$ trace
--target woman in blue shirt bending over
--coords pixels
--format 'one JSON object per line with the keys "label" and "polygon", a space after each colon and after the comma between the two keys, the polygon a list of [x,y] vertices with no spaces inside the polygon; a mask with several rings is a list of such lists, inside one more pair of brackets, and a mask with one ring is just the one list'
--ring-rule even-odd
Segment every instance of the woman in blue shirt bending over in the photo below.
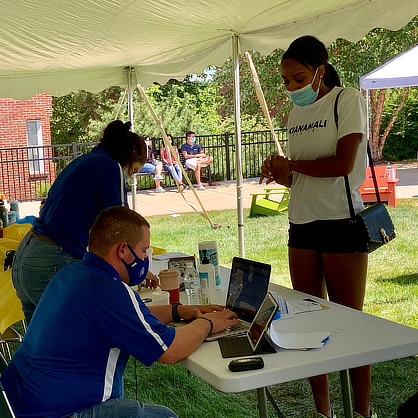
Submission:
{"label": "woman in blue shirt bending over", "polygon": [[96,217],[103,209],[113,206],[127,206],[127,196],[123,171],[125,168],[130,175],[138,171],[144,163],[147,156],[147,150],[143,138],[130,131],[130,122],[113,121],[106,128],[99,145],[93,148],[89,153],[75,159],[57,177],[50,190],[45,203],[40,210],[40,216],[34,222],[33,229],[27,233],[19,245],[14,258],[12,270],[12,279],[18,296],[21,301],[26,320],[29,324],[36,306],[45,288],[57,271],[69,264],[81,261],[87,249],[89,231]]}

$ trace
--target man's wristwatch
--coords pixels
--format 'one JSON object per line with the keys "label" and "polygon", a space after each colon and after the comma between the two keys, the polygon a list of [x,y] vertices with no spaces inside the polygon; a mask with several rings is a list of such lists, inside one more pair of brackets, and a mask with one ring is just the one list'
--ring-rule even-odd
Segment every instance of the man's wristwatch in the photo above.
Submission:
{"label": "man's wristwatch", "polygon": [[174,322],[177,322],[181,320],[181,319],[178,313],[178,306],[182,304],[180,303],[173,303],[172,306],[172,317]]}

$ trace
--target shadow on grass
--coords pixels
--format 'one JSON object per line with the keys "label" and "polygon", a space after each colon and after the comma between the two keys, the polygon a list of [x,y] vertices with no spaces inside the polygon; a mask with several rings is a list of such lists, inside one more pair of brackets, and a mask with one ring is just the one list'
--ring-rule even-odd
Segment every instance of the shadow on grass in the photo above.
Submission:
{"label": "shadow on grass", "polygon": [[406,275],[402,275],[392,278],[381,278],[376,280],[382,283],[388,282],[386,283],[389,283],[403,285],[413,285],[418,284],[418,274],[404,274]]}

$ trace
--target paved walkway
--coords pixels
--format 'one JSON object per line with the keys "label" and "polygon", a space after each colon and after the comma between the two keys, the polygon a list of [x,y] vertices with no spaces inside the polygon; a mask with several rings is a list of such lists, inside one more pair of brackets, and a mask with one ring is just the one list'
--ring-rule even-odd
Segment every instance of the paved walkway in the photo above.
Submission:
{"label": "paved walkway", "polygon": [[[154,215],[173,214],[179,213],[192,212],[193,210],[184,200],[175,188],[168,188],[165,193],[155,193],[152,191],[139,191],[137,194],[137,211],[146,217]],[[237,207],[236,185],[235,181],[222,181],[219,186],[207,186],[204,191],[197,191],[198,195],[207,211],[215,210],[232,209]],[[401,180],[397,183],[396,192],[397,198],[418,198],[418,169],[415,163],[401,167],[397,167],[397,177]],[[250,208],[251,204],[251,193],[262,192],[265,185],[258,185],[258,179],[244,179],[242,198],[244,208]],[[185,193],[190,203],[200,208],[192,191],[188,189]],[[275,183],[271,185],[274,187]]]}
{"label": "paved walkway", "polygon": [[[138,212],[146,217],[154,215],[172,214],[181,213],[192,212],[193,210],[184,200],[175,188],[168,188],[165,193],[155,193],[150,190],[138,191],[136,199]],[[237,208],[236,185],[235,181],[222,181],[219,186],[207,186],[204,191],[197,191],[198,195],[207,211],[215,210],[232,209]],[[397,198],[418,198],[418,168],[416,163],[397,167],[397,176],[400,180],[397,184],[396,191]],[[249,208],[251,204],[251,193],[262,192],[265,185],[258,185],[258,179],[245,179],[243,185],[243,195],[242,199],[244,208]],[[21,216],[32,215],[38,215],[39,207],[39,202],[29,202],[19,204]],[[187,190],[185,194],[190,203],[200,209],[192,190]],[[132,208],[132,203],[131,196],[128,197],[130,208]],[[276,186],[273,182],[272,187]]]}

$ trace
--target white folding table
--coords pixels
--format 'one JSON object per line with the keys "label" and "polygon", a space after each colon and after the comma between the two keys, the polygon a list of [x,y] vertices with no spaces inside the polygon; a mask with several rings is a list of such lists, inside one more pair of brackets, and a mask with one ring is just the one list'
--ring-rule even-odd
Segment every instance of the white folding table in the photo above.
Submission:
{"label": "white folding table", "polygon": [[[345,417],[352,418],[353,414],[351,403],[348,369],[375,363],[411,356],[418,353],[418,330],[305,294],[297,291],[273,284],[269,287],[287,301],[298,300],[309,297],[329,307],[331,309],[296,314],[294,319],[280,320],[276,329],[284,333],[323,331],[332,331],[331,336],[323,348],[304,351],[279,349],[275,354],[262,355],[265,365],[264,369],[245,372],[231,372],[228,368],[229,359],[223,359],[217,342],[206,342],[180,364],[222,392],[239,392],[253,389],[257,389],[259,409],[259,417],[268,418],[265,387],[272,385],[332,372],[340,371]],[[224,303],[229,274],[229,269],[221,268],[223,288],[219,292],[220,301]]]}
{"label": "white folding table", "polygon": [[[263,369],[245,372],[232,372],[227,368],[231,359],[223,359],[217,342],[205,342],[185,360],[179,364],[195,374],[220,391],[229,393],[257,389],[260,418],[268,418],[266,399],[266,387],[273,385],[327,373],[340,371],[345,418],[353,418],[348,369],[410,356],[418,354],[418,330],[315,297],[271,283],[270,288],[288,301],[298,300],[308,297],[327,306],[331,309],[296,314],[294,319],[280,320],[276,326],[277,332],[288,333],[298,333],[318,331],[331,331],[331,336],[323,348],[304,351],[279,349],[275,354],[262,355],[265,365]],[[218,291],[218,302],[225,305],[227,285],[229,281],[230,269],[220,267],[222,288]],[[152,271],[157,274],[161,269],[167,268],[167,262],[153,262]],[[186,296],[181,292],[182,303]]]}

